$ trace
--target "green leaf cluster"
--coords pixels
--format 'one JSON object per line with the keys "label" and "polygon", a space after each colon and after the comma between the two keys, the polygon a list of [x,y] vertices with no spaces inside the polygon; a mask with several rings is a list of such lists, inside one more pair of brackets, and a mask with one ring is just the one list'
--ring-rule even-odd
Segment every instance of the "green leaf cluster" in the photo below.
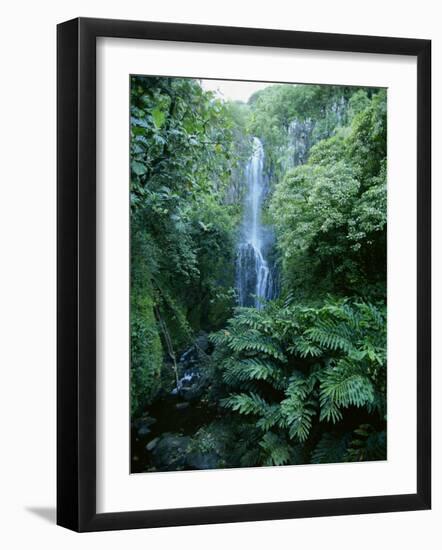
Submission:
{"label": "green leaf cluster", "polygon": [[[304,306],[279,300],[260,310],[248,308],[238,309],[226,327],[210,336],[217,349],[213,355],[218,375],[219,392],[229,394],[219,402],[234,415],[242,415],[249,428],[251,445],[259,444],[267,453],[258,453],[255,457],[259,464],[285,464],[289,459],[293,450],[297,449],[297,461],[320,462],[333,455],[341,460],[378,459],[385,451],[385,433],[386,351],[386,311],[384,305],[329,297],[321,307]],[[270,454],[270,443],[274,442],[277,455]],[[361,419],[365,422],[366,432],[360,430]],[[330,453],[325,449],[330,443]],[[329,428],[333,425],[333,437]]]}
{"label": "green leaf cluster", "polygon": [[345,296],[358,295],[367,298],[374,294],[380,296],[378,287],[386,284],[386,226],[387,222],[386,161],[386,91],[379,91],[369,100],[366,96],[363,110],[354,115],[349,126],[338,128],[333,136],[320,141],[311,148],[307,162],[287,172],[275,187],[270,203],[270,211],[276,230],[283,285],[288,291],[295,288],[305,296],[329,292]]}
{"label": "green leaf cluster", "polygon": [[159,77],[131,76],[131,101],[130,147],[131,261],[131,327],[132,410],[140,411],[156,397],[161,386],[159,371],[170,372],[179,350],[191,343],[192,336],[201,329],[208,330],[221,326],[232,311],[233,304],[235,228],[240,212],[237,204],[228,201],[231,190],[231,180],[239,169],[241,154],[245,156],[248,143],[241,132],[241,111],[218,99],[210,92],[205,92],[198,81],[191,79]]}

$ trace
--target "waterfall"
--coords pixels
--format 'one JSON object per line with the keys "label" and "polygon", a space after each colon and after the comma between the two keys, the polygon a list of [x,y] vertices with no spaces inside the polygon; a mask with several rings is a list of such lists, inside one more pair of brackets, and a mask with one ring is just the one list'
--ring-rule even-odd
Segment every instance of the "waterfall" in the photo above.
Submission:
{"label": "waterfall", "polygon": [[238,248],[237,265],[237,279],[236,283],[239,303],[242,306],[261,308],[263,299],[271,299],[273,294],[272,274],[266,258],[265,249],[269,239],[266,229],[261,222],[261,211],[262,203],[265,193],[265,183],[263,175],[264,153],[262,142],[254,136],[253,141],[253,151],[246,168],[246,180],[247,190],[245,198],[243,224]]}

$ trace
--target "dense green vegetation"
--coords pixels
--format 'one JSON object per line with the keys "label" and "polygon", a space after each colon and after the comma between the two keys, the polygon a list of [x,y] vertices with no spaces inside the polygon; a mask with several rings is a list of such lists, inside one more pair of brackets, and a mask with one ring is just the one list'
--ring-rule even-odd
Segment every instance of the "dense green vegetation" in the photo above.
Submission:
{"label": "dense green vegetation", "polygon": [[[386,459],[386,94],[385,90],[313,85],[273,85],[255,93],[247,104],[222,100],[191,79],[136,76],[131,79],[131,394],[133,471],[143,471],[373,460]],[[252,150],[253,135],[263,142],[265,175],[268,188],[261,215],[273,232],[272,265],[279,295],[259,309],[236,306],[235,262],[245,194],[245,169]],[[187,373],[191,383],[183,387],[180,382]]]}

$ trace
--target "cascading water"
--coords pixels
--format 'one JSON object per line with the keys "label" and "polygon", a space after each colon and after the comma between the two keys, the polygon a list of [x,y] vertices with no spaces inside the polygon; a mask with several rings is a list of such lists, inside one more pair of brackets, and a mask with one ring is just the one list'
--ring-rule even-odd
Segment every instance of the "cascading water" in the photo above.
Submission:
{"label": "cascading water", "polygon": [[246,177],[247,191],[245,199],[243,225],[238,249],[237,268],[237,281],[238,301],[241,306],[261,308],[264,300],[273,298],[273,285],[271,271],[264,251],[267,239],[266,231],[261,222],[261,209],[265,191],[265,184],[263,175],[264,153],[261,141],[256,136],[253,140],[253,151],[246,168]]}

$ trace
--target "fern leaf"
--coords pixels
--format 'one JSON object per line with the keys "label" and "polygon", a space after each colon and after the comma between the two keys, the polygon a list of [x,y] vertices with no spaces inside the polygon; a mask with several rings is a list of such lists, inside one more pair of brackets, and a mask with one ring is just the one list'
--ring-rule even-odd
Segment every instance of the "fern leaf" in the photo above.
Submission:
{"label": "fern leaf", "polygon": [[344,462],[346,457],[347,449],[350,439],[350,434],[339,435],[331,433],[324,433],[312,453],[311,458],[311,463],[315,464],[324,463],[333,463]]}
{"label": "fern leaf", "polygon": [[221,400],[221,405],[225,407],[246,415],[253,414],[265,414],[269,404],[261,397],[257,393],[243,394],[233,394],[226,398]]}
{"label": "fern leaf", "polygon": [[351,364],[345,361],[340,361],[336,367],[331,369],[326,369],[321,379],[320,395],[322,401],[328,399],[338,407],[348,407],[352,405],[357,407],[361,407],[372,404],[374,400],[374,389],[372,384],[368,377],[361,373],[357,366]]}
{"label": "fern leaf", "polygon": [[386,460],[387,456],[386,443],[386,431],[376,431],[371,425],[363,425],[354,431],[355,437],[351,440],[347,454],[347,461],[354,461]]}
{"label": "fern leaf", "polygon": [[262,460],[263,464],[269,466],[280,466],[288,463],[290,459],[290,448],[285,441],[273,432],[267,432],[263,437],[259,444],[262,450],[263,457]]}

